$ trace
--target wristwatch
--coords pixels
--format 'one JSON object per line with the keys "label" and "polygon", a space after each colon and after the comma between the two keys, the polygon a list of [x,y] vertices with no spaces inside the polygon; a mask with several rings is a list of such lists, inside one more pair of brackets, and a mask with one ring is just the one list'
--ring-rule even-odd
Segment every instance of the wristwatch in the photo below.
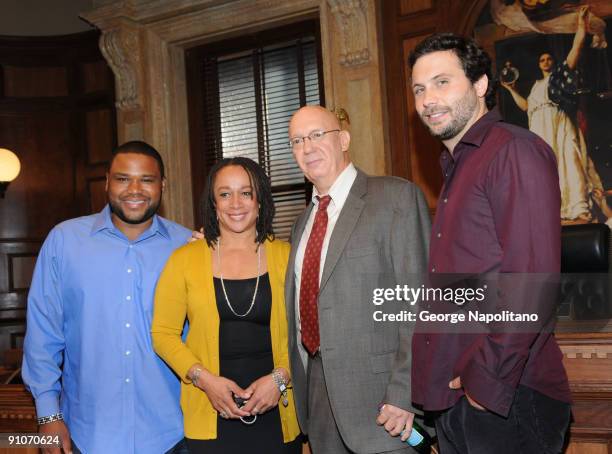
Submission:
{"label": "wristwatch", "polygon": [[272,377],[274,382],[278,388],[281,394],[283,406],[288,407],[288,393],[287,382],[282,374],[279,369],[274,369],[272,372]]}

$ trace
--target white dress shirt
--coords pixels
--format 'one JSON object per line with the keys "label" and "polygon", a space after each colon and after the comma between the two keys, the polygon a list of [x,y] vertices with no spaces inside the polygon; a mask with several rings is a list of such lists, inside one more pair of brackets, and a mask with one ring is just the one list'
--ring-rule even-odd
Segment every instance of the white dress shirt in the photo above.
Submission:
{"label": "white dress shirt", "polygon": [[299,350],[304,364],[306,364],[307,354],[301,343],[300,306],[299,296],[300,294],[302,267],[307,244],[314,222],[319,203],[317,196],[321,197],[327,195],[331,196],[331,201],[327,208],[328,222],[326,231],[322,246],[319,273],[319,283],[324,269],[325,261],[330,239],[340,213],[348,197],[351,188],[357,176],[357,171],[353,164],[350,163],[337,178],[329,190],[328,194],[319,194],[316,188],[313,188],[312,201],[315,205],[312,210],[306,223],[304,231],[300,239],[297,250],[294,269],[295,287],[295,311]]}

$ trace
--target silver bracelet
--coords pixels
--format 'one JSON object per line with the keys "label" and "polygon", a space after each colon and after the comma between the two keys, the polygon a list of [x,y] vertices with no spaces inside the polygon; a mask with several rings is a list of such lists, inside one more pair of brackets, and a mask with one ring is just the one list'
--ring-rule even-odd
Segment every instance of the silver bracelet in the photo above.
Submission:
{"label": "silver bracelet", "polygon": [[37,421],[38,425],[42,425],[57,421],[61,421],[64,420],[63,414],[64,413],[61,412],[47,416],[37,418]]}
{"label": "silver bracelet", "polygon": [[197,387],[198,387],[197,382],[198,384],[199,377],[202,371],[202,369],[198,367],[192,373],[191,378],[190,376],[193,385]]}
{"label": "silver bracelet", "polygon": [[287,386],[287,382],[282,374],[279,369],[274,369],[271,374],[274,382],[278,388],[281,394],[283,406],[288,407]]}

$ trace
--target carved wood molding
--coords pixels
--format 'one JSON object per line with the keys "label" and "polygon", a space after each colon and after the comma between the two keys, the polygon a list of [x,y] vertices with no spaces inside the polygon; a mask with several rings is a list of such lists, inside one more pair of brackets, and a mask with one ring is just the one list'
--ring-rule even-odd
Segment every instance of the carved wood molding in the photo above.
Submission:
{"label": "carved wood molding", "polygon": [[579,403],[589,405],[590,402],[612,401],[612,381],[605,382],[583,383],[570,381],[570,389],[572,393],[572,397],[575,405]]}
{"label": "carved wood molding", "polygon": [[[117,117],[119,136],[123,139],[141,137],[167,153],[164,157],[168,171],[169,181],[164,197],[165,213],[169,218],[189,226],[193,225],[193,209],[190,179],[190,166],[187,100],[184,61],[185,50],[203,43],[256,32],[272,26],[280,26],[308,18],[319,17],[320,23],[326,102],[332,105],[357,96],[346,87],[350,77],[366,77],[368,91],[354,107],[368,110],[369,120],[362,125],[358,116],[355,125],[371,131],[369,140],[379,144],[384,143],[377,43],[376,1],[372,0],[236,0],[97,0],[94,9],[80,15],[104,32],[100,47],[114,73],[116,81]],[[363,145],[355,143],[351,151],[358,162],[364,161],[366,171],[377,174],[384,173],[384,147],[378,147],[373,159],[371,146],[367,140]]]}
{"label": "carved wood molding", "polygon": [[569,359],[575,359],[579,358],[588,359],[603,359],[612,358],[612,345],[606,344],[593,344],[577,345],[561,345],[560,347],[565,357]]}
{"label": "carved wood molding", "polygon": [[328,0],[331,12],[335,18],[337,24],[341,34],[341,41],[340,64],[349,67],[361,65],[370,62],[370,52],[368,44],[368,27],[367,18],[368,0]]}
{"label": "carved wood molding", "polygon": [[37,428],[34,402],[30,393],[26,391],[23,385],[0,385],[0,432],[36,432]]}
{"label": "carved wood molding", "polygon": [[115,76],[116,86],[116,108],[123,110],[138,110],[142,109],[142,88],[139,83],[138,70],[140,63],[140,54],[139,47],[140,35],[138,29],[131,27],[120,26],[103,32],[100,38],[100,49],[111,68]]}

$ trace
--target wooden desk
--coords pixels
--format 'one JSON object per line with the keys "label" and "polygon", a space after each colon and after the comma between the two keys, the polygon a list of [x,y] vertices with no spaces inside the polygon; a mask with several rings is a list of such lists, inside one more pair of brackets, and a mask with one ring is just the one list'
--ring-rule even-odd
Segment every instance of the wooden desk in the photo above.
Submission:
{"label": "wooden desk", "polygon": [[[32,397],[28,391],[26,391],[23,385],[0,385],[0,432],[5,433],[11,432],[28,433],[37,432],[36,416],[34,404]],[[39,450],[35,448],[0,448],[0,454],[38,454]]]}
{"label": "wooden desk", "polygon": [[24,385],[0,385],[0,432],[4,433],[9,432],[37,432],[36,415],[34,404],[31,394],[25,390]]}
{"label": "wooden desk", "polygon": [[573,417],[567,454],[612,454],[612,321],[594,322],[562,321],[558,324],[556,336],[564,356],[563,361],[568,374],[573,401],[572,409]]}

